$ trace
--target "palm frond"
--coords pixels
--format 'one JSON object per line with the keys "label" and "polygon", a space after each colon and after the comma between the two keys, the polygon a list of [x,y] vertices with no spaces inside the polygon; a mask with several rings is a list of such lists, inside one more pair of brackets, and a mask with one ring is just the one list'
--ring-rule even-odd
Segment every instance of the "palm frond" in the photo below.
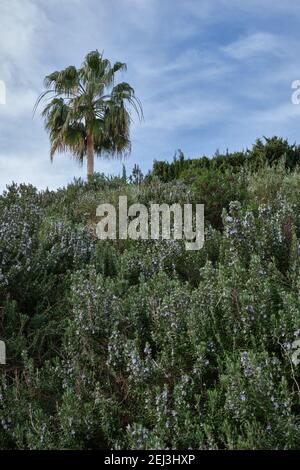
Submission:
{"label": "palm frond", "polygon": [[46,76],[44,82],[45,90],[38,98],[34,108],[34,114],[43,100],[47,100],[41,113],[50,139],[50,157],[52,161],[55,153],[70,152],[81,164],[87,153],[87,146],[88,136],[92,133],[94,145],[94,151],[96,155],[112,158],[122,158],[131,152],[130,132],[131,114],[132,109],[137,115],[139,120],[143,120],[143,112],[141,103],[135,95],[134,89],[125,81],[114,85],[116,72],[127,70],[126,63],[116,62],[112,65],[108,59],[103,58],[103,54],[96,50],[87,54],[81,67],[77,69],[72,65],[60,71],[56,71]]}

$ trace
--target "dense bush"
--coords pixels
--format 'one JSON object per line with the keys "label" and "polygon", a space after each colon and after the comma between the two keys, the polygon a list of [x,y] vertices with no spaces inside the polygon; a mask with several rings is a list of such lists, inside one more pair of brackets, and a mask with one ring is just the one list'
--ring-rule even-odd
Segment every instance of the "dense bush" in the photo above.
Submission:
{"label": "dense bush", "polygon": [[[99,175],[87,185],[79,180],[56,192],[40,192],[29,186],[10,186],[0,199],[0,333],[7,346],[7,365],[1,367],[0,398],[0,448],[5,449],[154,449],[176,448],[211,449],[293,449],[300,447],[300,369],[292,359],[294,342],[300,337],[300,206],[299,202],[300,174],[297,169],[289,173],[285,159],[277,165],[264,163],[255,170],[244,166],[232,172],[220,165],[203,165],[201,171],[184,168],[178,181],[164,182],[156,176],[126,184],[125,177],[108,180]],[[116,202],[119,194],[127,194],[129,202],[205,203],[206,219],[206,238],[203,250],[188,252],[181,241],[97,241],[94,231],[96,206],[102,202]]]}
{"label": "dense bush", "polygon": [[221,154],[218,150],[210,160],[205,156],[195,159],[189,159],[185,160],[183,152],[180,150],[175,154],[172,162],[162,161],[154,161],[153,170],[149,177],[159,177],[161,181],[165,182],[172,181],[176,179],[185,179],[186,174],[190,176],[202,175],[204,169],[220,170],[224,171],[228,170],[232,173],[238,172],[241,168],[246,167],[253,170],[257,170],[265,166],[266,164],[270,166],[277,165],[280,160],[284,157],[284,164],[286,169],[293,169],[300,164],[300,146],[295,144],[291,144],[285,139],[276,136],[269,138],[257,139],[252,148],[241,152],[230,152],[227,150],[225,154]]}

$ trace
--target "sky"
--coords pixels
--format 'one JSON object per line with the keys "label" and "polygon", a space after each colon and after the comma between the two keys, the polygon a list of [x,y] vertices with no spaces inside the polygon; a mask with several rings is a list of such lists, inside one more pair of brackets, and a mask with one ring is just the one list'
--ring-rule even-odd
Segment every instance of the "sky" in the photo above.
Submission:
{"label": "sky", "polygon": [[[127,62],[128,71],[120,74],[120,81],[129,81],[143,105],[145,119],[141,124],[136,118],[131,127],[132,152],[125,162],[128,175],[136,162],[145,174],[152,166],[154,160],[171,160],[176,150],[180,148],[188,159],[204,155],[211,156],[217,151],[249,149],[257,137],[278,135],[300,144],[300,106],[292,103],[292,82],[300,79],[300,55],[297,50],[300,43],[300,2],[296,0],[181,0],[0,0],[0,193],[13,181],[30,183],[41,189],[63,187],[75,177],[85,177],[87,171],[68,155],[59,154],[50,162],[48,137],[39,113],[33,117],[32,110],[37,97],[43,89],[43,78],[51,72],[72,65],[79,67],[88,51],[97,49],[112,61]],[[118,175],[122,170],[122,161],[96,159],[95,171]],[[6,91],[6,104],[1,104],[3,99],[3,83]]]}

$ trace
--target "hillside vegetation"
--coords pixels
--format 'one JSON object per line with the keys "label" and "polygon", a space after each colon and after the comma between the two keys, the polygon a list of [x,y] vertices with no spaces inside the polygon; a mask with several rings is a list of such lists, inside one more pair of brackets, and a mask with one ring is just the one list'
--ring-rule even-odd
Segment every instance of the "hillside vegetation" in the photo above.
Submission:
{"label": "hillside vegetation", "polygon": [[[300,338],[300,169],[300,148],[278,138],[258,140],[251,150],[186,161],[182,154],[171,163],[155,162],[153,171],[143,179],[137,170],[131,178],[107,178],[99,174],[87,183],[79,180],[58,191],[40,191],[29,185],[10,185],[0,198],[0,336],[6,343],[8,363],[0,368],[0,449],[166,449],[294,449],[300,447],[300,366],[292,360],[294,341]],[[205,245],[200,251],[186,251],[182,241],[100,241],[95,237],[96,207],[103,202],[118,204],[118,195],[127,195],[129,203],[205,203]]]}

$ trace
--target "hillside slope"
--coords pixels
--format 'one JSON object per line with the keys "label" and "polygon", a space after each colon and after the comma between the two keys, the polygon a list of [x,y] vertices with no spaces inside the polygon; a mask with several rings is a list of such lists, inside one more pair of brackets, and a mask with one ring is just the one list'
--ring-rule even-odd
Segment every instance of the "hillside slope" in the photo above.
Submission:
{"label": "hillside slope", "polygon": [[[300,447],[299,402],[300,371],[294,356],[294,343],[300,336],[300,245],[300,171],[285,159],[275,163],[266,159],[254,168],[243,163],[234,171],[228,167],[191,169],[165,182],[154,172],[139,184],[125,182],[123,178],[106,179],[99,175],[89,184],[78,181],[55,192],[38,192],[34,187],[11,185],[0,198],[0,336],[7,344],[7,365],[1,366],[0,399],[0,449],[99,449],[103,448],[148,449],[176,448],[211,449],[294,449]],[[96,207],[103,202],[117,203],[119,195],[127,195],[129,203],[205,203],[206,232],[204,247],[198,251],[186,251],[182,241],[100,241],[95,237]]]}

